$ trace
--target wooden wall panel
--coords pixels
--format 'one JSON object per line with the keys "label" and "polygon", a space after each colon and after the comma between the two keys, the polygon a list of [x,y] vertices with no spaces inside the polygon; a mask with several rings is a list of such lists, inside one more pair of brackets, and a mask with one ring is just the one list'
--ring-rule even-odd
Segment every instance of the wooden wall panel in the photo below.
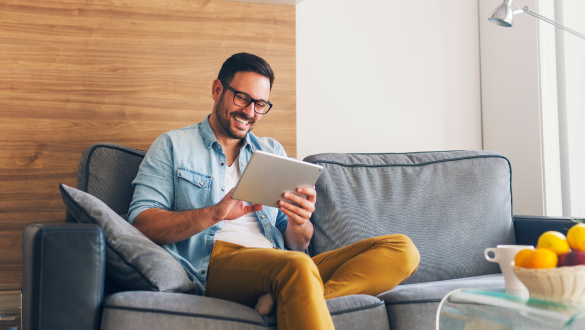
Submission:
{"label": "wooden wall panel", "polygon": [[159,134],[203,120],[212,111],[211,84],[225,59],[236,52],[250,52],[265,58],[275,70],[276,79],[270,99],[276,106],[258,125],[254,131],[257,135],[273,137],[282,143],[289,155],[296,156],[295,7],[286,6],[205,0],[45,0],[0,0],[0,284],[21,283],[22,273],[21,235],[24,224],[34,221],[64,220],[65,210],[57,188],[60,182],[75,186],[79,158],[86,147],[97,142],[113,142],[145,150]]}

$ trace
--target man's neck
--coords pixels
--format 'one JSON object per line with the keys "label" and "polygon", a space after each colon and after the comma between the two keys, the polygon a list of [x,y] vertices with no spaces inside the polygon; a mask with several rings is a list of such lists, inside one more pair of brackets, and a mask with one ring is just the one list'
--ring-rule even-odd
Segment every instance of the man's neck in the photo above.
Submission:
{"label": "man's neck", "polygon": [[223,148],[223,150],[226,156],[226,161],[228,166],[232,166],[231,165],[239,154],[239,151],[245,143],[245,139],[236,139],[229,137],[227,133],[223,129],[215,120],[211,120],[213,115],[209,118],[211,128],[218,142]]}

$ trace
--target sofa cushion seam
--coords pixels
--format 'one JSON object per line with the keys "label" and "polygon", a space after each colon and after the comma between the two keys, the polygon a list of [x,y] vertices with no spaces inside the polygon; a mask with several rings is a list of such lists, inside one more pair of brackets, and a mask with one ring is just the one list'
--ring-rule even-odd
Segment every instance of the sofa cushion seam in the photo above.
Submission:
{"label": "sofa cushion seam", "polygon": [[389,302],[385,302],[385,305],[396,305],[409,304],[428,303],[437,303],[441,302],[442,299],[419,299],[421,300],[402,301]]}
{"label": "sofa cushion seam", "polygon": [[227,321],[244,323],[267,327],[273,326],[274,324],[256,322],[242,319],[204,314],[184,312],[180,312],[148,308],[131,307],[125,306],[120,306],[104,305],[104,309],[115,309],[133,311],[137,312],[156,313],[172,315],[178,316],[197,317],[213,319],[224,321]]}
{"label": "sofa cushion seam", "polygon": [[380,301],[376,303],[364,306],[361,306],[344,310],[337,311],[333,312],[330,312],[330,315],[333,316],[338,315],[355,312],[358,311],[366,310],[370,309],[375,308],[384,304],[384,301]]}
{"label": "sofa cushion seam", "polygon": [[316,164],[318,163],[323,164],[329,164],[342,166],[347,167],[396,167],[405,166],[410,167],[419,166],[430,165],[448,162],[466,160],[472,159],[491,158],[500,158],[506,160],[509,165],[509,160],[505,156],[497,155],[480,155],[476,156],[472,156],[455,158],[439,160],[431,161],[423,163],[415,164],[377,164],[379,165],[371,164],[349,164],[333,161],[316,159],[310,162]]}

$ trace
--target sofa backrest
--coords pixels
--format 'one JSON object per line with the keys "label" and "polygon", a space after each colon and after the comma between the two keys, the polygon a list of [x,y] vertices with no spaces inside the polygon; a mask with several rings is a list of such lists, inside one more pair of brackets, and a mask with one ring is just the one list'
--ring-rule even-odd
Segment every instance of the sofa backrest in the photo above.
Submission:
{"label": "sofa backrest", "polygon": [[402,154],[319,154],[306,157],[305,161],[323,165],[326,169],[316,184],[317,196],[316,209],[311,219],[316,230],[309,246],[309,255],[314,255],[339,248],[367,238],[399,232],[410,237],[419,250],[421,257],[418,271],[403,283],[418,283],[494,273],[500,272],[497,264],[487,262],[483,256],[483,249],[501,244],[515,244],[512,210],[511,169],[508,159],[501,155],[488,151],[451,151]]}
{"label": "sofa backrest", "polygon": [[[102,201],[118,214],[126,217],[133,196],[134,190],[131,184],[135,178],[146,151],[139,150],[111,143],[99,143],[89,147],[83,152],[78,169],[77,189],[88,193],[96,197]],[[71,220],[71,215],[67,213],[67,219]]]}

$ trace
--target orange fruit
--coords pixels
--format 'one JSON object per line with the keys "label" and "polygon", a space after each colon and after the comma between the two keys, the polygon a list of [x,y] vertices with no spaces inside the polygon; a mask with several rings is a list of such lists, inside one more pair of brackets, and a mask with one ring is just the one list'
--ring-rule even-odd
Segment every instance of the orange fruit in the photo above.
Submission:
{"label": "orange fruit", "polygon": [[526,268],[553,268],[557,266],[558,262],[558,256],[552,251],[548,249],[542,248],[536,248],[533,252],[531,256],[526,260]]}
{"label": "orange fruit", "polygon": [[562,233],[555,231],[547,231],[540,236],[537,244],[537,248],[543,248],[548,249],[554,252],[555,254],[560,255],[570,252],[570,247],[566,237]]}
{"label": "orange fruit", "polygon": [[514,265],[518,267],[526,267],[527,262],[528,260],[532,255],[534,251],[531,249],[524,249],[518,252],[517,252],[514,258]]}
{"label": "orange fruit", "polygon": [[567,234],[567,239],[570,246],[573,250],[578,251],[585,251],[585,224],[579,223],[570,228]]}

